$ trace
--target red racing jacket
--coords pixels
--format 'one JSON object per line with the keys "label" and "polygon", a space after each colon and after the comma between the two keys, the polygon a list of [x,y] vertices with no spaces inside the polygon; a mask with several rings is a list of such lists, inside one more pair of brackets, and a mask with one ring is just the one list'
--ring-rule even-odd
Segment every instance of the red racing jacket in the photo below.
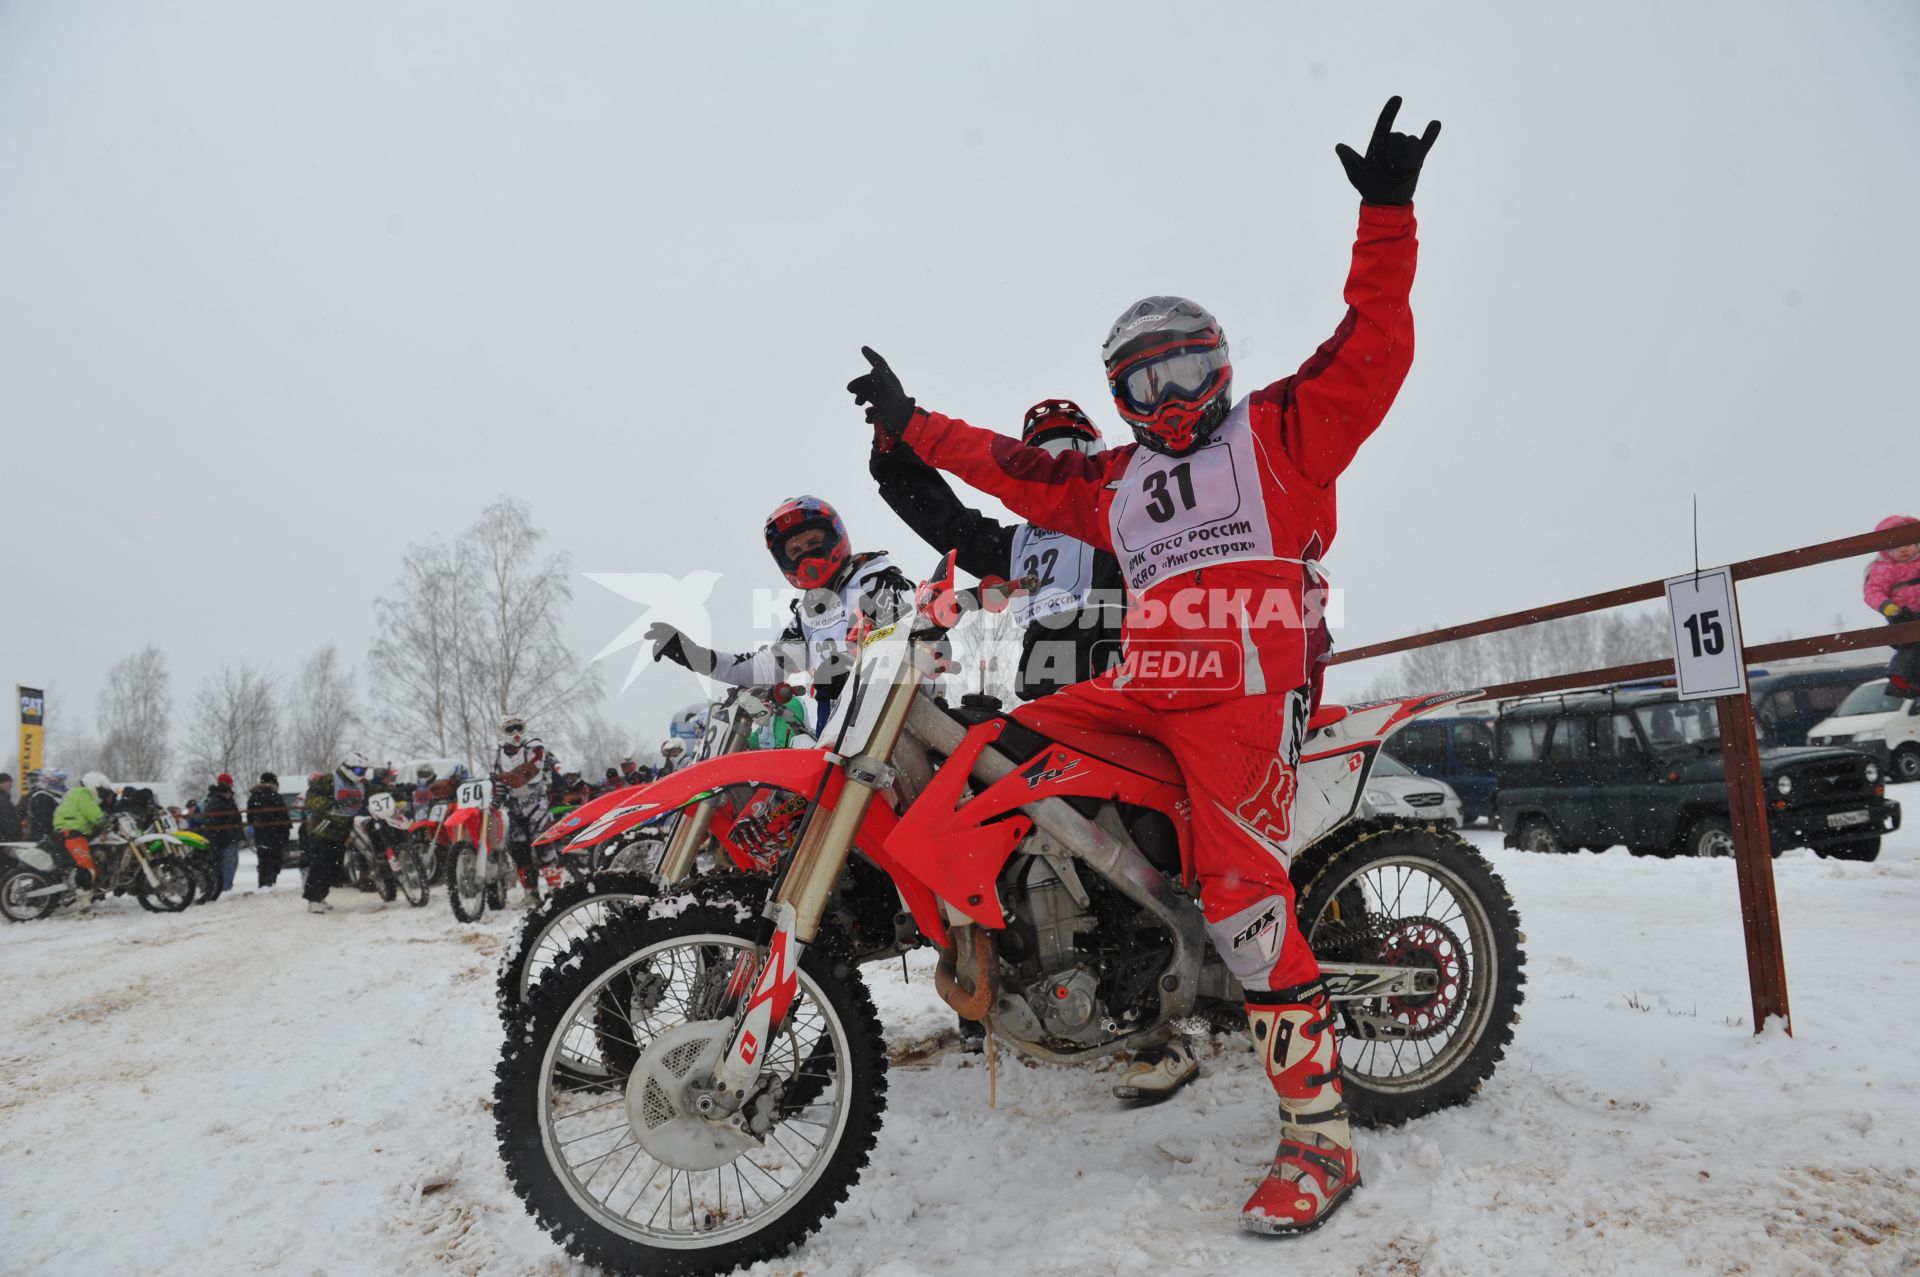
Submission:
{"label": "red racing jacket", "polygon": [[1409,298],[1418,254],[1412,206],[1362,205],[1345,298],[1349,309],[1334,333],[1297,371],[1242,400],[1204,446],[1173,457],[1130,444],[1089,456],[1068,452],[1057,457],[954,418],[917,409],[902,437],[922,459],[997,498],[1022,517],[1115,553],[1126,577],[1130,603],[1123,634],[1125,658],[1113,685],[1158,708],[1190,708],[1241,696],[1284,692],[1310,682],[1328,651],[1318,564],[1336,534],[1335,481],[1386,415],[1411,365],[1415,343]]}

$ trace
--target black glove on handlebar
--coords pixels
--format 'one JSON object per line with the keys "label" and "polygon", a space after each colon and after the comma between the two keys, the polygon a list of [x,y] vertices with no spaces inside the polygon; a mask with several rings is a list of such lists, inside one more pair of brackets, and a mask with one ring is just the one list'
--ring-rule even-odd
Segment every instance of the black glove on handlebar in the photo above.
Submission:
{"label": "black glove on handlebar", "polygon": [[1440,121],[1431,121],[1421,137],[1390,131],[1401,104],[1401,97],[1390,98],[1380,116],[1363,157],[1344,144],[1336,145],[1336,153],[1345,168],[1349,180],[1366,203],[1382,205],[1405,205],[1411,203],[1424,159],[1442,130]]}
{"label": "black glove on handlebar", "polygon": [[906,394],[900,381],[883,358],[870,348],[862,346],[862,352],[871,366],[871,371],[849,381],[847,388],[858,404],[867,406],[865,419],[897,440],[911,421],[916,402]]}

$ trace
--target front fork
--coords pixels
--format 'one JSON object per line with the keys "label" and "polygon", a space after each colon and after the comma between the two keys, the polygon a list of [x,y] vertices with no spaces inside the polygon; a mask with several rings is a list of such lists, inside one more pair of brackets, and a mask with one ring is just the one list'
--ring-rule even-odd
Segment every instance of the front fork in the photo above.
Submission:
{"label": "front fork", "polygon": [[[890,760],[920,684],[923,668],[930,668],[931,652],[916,643],[891,686],[864,751],[853,757],[836,757],[819,805],[810,813],[800,841],[781,871],[768,909],[773,928],[772,938],[752,955],[759,967],[727,1051],[716,1066],[715,1075],[725,1106],[737,1109],[755,1089],[767,1040],[781,1028],[797,995],[798,966],[803,952],[817,937],[826,906],[847,865],[857,833],[876,794],[893,783]],[[748,971],[736,973],[737,984],[745,988]]]}
{"label": "front fork", "polygon": [[[697,853],[706,841],[721,800],[720,792],[715,792],[682,813],[663,853],[658,868],[658,880],[662,886],[672,886],[684,880],[692,871]],[[745,712],[736,712],[730,722],[727,736],[717,754],[728,755],[744,750],[757,726]]]}

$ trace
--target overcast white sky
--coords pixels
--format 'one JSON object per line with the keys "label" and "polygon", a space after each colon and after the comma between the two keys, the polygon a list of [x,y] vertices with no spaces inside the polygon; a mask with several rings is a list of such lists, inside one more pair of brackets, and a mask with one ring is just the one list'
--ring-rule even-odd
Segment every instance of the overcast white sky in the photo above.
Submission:
{"label": "overcast white sky", "polygon": [[[518,493],[583,571],[721,571],[716,627],[746,629],[750,589],[774,581],[758,526],[777,499],[810,490],[842,506],[860,548],[890,548],[917,574],[932,557],[884,510],[865,473],[868,431],[842,390],[872,343],[925,405],[1007,429],[1036,398],[1072,396],[1117,434],[1097,351],[1114,313],[1148,292],[1190,294],[1223,318],[1243,393],[1292,370],[1337,323],[1357,201],[1332,153],[1337,140],[1362,145],[1384,98],[1404,94],[1403,128],[1445,122],[1420,187],[1419,355],[1394,411],[1341,484],[1341,535],[1327,563],[1348,594],[1346,645],[1668,574],[1691,565],[1689,495],[1700,494],[1703,562],[1716,563],[1867,529],[1884,513],[1920,511],[1913,386],[1920,188],[1920,7],[1913,4],[893,4],[93,3],[0,2],[0,403],[11,586],[0,605],[0,679],[53,688],[52,722],[87,720],[106,665],[151,640],[167,651],[180,703],[221,663],[249,659],[287,669],[329,637],[362,664],[379,594],[408,541],[458,531],[497,492]],[[1860,564],[1835,564],[1745,595],[1749,641],[1871,619],[1859,601]],[[652,733],[693,688],[659,670],[608,709]],[[626,625],[633,606],[583,580],[574,624],[584,655]]]}

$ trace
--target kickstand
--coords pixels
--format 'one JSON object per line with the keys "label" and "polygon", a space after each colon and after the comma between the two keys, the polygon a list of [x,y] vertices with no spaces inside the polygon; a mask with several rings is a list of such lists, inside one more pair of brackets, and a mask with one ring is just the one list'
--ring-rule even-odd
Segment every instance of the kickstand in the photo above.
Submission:
{"label": "kickstand", "polygon": [[989,1073],[989,1109],[997,1108],[997,1053],[995,1036],[990,1021],[985,1028],[985,1040],[986,1054]]}

